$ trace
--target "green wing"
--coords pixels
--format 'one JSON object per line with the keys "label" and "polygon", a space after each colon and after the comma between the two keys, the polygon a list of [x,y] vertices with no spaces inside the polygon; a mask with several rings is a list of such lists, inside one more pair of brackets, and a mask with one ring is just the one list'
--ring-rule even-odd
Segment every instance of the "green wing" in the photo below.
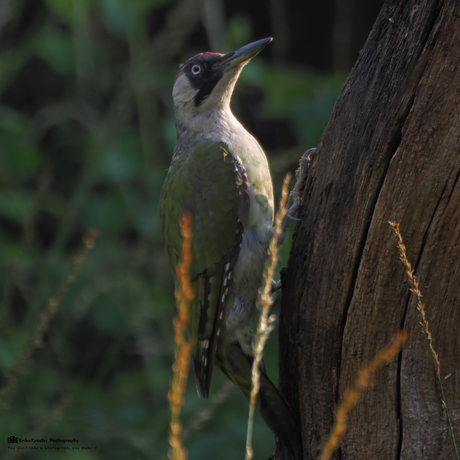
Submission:
{"label": "green wing", "polygon": [[226,143],[209,142],[197,148],[188,158],[178,158],[171,167],[162,190],[160,213],[163,232],[171,265],[174,271],[179,259],[182,241],[180,234],[179,222],[183,213],[188,210],[192,217],[192,264],[190,276],[196,297],[190,306],[190,328],[196,344],[194,352],[194,365],[195,377],[199,393],[204,396],[208,395],[220,327],[221,315],[226,293],[228,276],[238,256],[243,227],[249,208],[249,198],[247,192],[247,179],[244,169],[236,156],[230,152]]}

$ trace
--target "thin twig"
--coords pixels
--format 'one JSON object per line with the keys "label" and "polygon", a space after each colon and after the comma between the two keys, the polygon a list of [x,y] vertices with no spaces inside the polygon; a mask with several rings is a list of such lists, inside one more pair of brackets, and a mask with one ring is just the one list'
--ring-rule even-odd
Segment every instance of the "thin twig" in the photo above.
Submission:
{"label": "thin twig", "polygon": [[266,342],[270,334],[274,328],[275,315],[268,316],[273,300],[271,293],[271,289],[272,281],[278,260],[278,242],[279,236],[282,230],[282,223],[287,211],[286,203],[288,196],[288,186],[292,175],[288,173],[284,180],[282,191],[282,197],[275,221],[275,230],[268,249],[268,262],[264,269],[262,280],[262,292],[259,291],[258,300],[261,312],[255,339],[254,352],[254,359],[252,369],[252,385],[250,399],[250,404],[248,422],[246,449],[246,455],[245,459],[249,460],[253,458],[252,440],[254,413],[257,396],[260,386],[260,372],[259,367],[262,360],[263,350]]}
{"label": "thin twig", "polygon": [[182,439],[185,440],[190,437],[191,434],[202,429],[205,424],[211,419],[216,409],[222,404],[226,401],[236,387],[231,381],[226,381],[219,390],[212,398],[208,404],[194,415],[193,419],[188,425],[184,427]]}
{"label": "thin twig", "polygon": [[181,425],[179,419],[180,412],[183,401],[183,396],[187,380],[190,356],[193,345],[193,339],[185,340],[184,333],[189,321],[189,306],[194,297],[189,275],[192,260],[191,247],[192,241],[191,222],[191,218],[190,214],[185,213],[182,218],[180,223],[183,242],[182,246],[181,259],[176,269],[176,277],[179,282],[179,286],[175,293],[176,305],[178,314],[173,323],[175,334],[176,354],[173,369],[174,374],[168,394],[168,400],[170,404],[172,416],[170,427],[169,442],[172,448],[170,456],[171,460],[187,460],[187,454],[182,445],[181,438]]}
{"label": "thin twig", "polygon": [[64,280],[60,285],[53,296],[49,298],[47,305],[40,318],[29,340],[25,346],[19,358],[8,373],[6,379],[7,383],[2,389],[0,393],[0,413],[6,409],[8,405],[10,397],[15,387],[18,377],[26,372],[34,351],[43,346],[43,338],[56,314],[59,305],[63,297],[75,280],[79,269],[87,256],[89,250],[93,248],[97,232],[94,228],[83,238],[84,248],[76,254],[68,274]]}
{"label": "thin twig", "polygon": [[343,399],[336,412],[335,423],[333,428],[321,454],[321,460],[329,460],[332,454],[338,447],[341,439],[344,435],[347,427],[346,424],[349,411],[357,404],[361,392],[370,386],[371,380],[377,369],[387,363],[391,362],[401,349],[408,336],[407,332],[401,330],[393,338],[391,344],[379,351],[368,366],[363,368],[358,371],[358,377],[355,382],[354,386],[345,390],[343,395]]}
{"label": "thin twig", "polygon": [[422,295],[416,277],[413,272],[410,262],[408,261],[406,249],[399,228],[399,223],[395,222],[389,222],[390,225],[397,239],[397,245],[399,252],[399,258],[405,267],[410,286],[410,291],[413,293],[417,300],[417,309],[420,313],[422,320],[419,324],[422,326],[422,331],[426,336],[428,344],[433,360],[436,375],[441,392],[441,404],[446,417],[447,422],[449,429],[450,435],[454,449],[456,459],[459,460],[459,455],[456,443],[453,429],[449,413],[441,377],[440,364],[439,355],[434,351],[432,336],[429,330],[429,325],[426,319],[425,307],[421,299]]}

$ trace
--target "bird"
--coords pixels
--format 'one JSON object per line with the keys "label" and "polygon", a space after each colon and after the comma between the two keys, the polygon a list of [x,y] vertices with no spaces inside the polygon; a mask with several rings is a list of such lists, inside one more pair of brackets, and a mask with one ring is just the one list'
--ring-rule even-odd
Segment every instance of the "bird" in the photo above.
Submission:
{"label": "bird", "polygon": [[[170,167],[162,189],[160,201],[160,221],[173,274],[179,261],[182,241],[179,223],[184,212],[190,213],[192,222],[192,263],[189,277],[196,296],[189,306],[190,316],[189,328],[194,341],[192,361],[197,393],[208,398],[214,365],[249,397],[251,390],[251,372],[254,356],[253,351],[254,333],[252,325],[257,309],[256,303],[269,244],[273,235],[274,199],[272,180],[266,155],[257,141],[233,115],[230,104],[235,85],[244,66],[271,42],[273,38],[266,38],[249,44],[229,53],[203,52],[195,55],[180,66],[174,80],[172,95],[177,138]],[[262,362],[260,369],[260,388],[256,405],[266,423],[293,459],[301,460],[301,442],[298,426],[286,401],[268,377]]]}

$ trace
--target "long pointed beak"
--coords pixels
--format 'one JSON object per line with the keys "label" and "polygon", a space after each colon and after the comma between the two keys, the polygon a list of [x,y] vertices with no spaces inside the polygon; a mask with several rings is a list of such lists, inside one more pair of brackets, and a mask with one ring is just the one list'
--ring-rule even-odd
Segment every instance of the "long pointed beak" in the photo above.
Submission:
{"label": "long pointed beak", "polygon": [[224,56],[223,60],[218,66],[226,71],[234,68],[242,63],[250,60],[253,58],[274,39],[270,37],[268,38],[262,39],[244,46],[241,48]]}

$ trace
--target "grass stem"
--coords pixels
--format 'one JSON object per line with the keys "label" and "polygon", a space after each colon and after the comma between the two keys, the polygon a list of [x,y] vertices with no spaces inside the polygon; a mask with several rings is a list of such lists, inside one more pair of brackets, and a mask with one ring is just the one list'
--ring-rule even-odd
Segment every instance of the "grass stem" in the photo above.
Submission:
{"label": "grass stem", "polygon": [[343,395],[343,399],[336,412],[335,423],[328,439],[323,448],[320,460],[329,460],[332,454],[339,446],[340,441],[346,432],[347,424],[347,416],[351,409],[357,404],[361,392],[370,386],[373,376],[378,369],[385,364],[391,362],[398,354],[407,338],[407,333],[403,330],[394,335],[391,344],[378,352],[368,366],[360,369],[356,380],[354,386],[346,389]]}
{"label": "grass stem", "polygon": [[254,415],[257,396],[260,386],[260,372],[259,367],[261,363],[263,354],[263,350],[270,333],[274,328],[275,316],[269,314],[273,299],[271,292],[272,281],[278,260],[278,243],[279,237],[282,231],[282,223],[287,211],[288,186],[292,175],[288,173],[285,178],[282,189],[282,195],[279,208],[275,220],[275,230],[268,249],[268,261],[264,269],[262,280],[262,287],[258,297],[261,312],[255,338],[254,353],[254,359],[252,369],[252,385],[250,399],[245,459],[249,460],[253,458],[252,440]]}
{"label": "grass stem", "polygon": [[459,460],[459,455],[455,439],[453,428],[450,417],[441,377],[439,357],[433,346],[433,341],[428,322],[426,318],[425,306],[421,300],[422,296],[417,279],[413,272],[411,265],[407,257],[407,252],[399,228],[399,223],[393,222],[389,222],[390,225],[397,239],[397,245],[399,253],[399,257],[405,268],[409,280],[410,290],[416,298],[417,302],[417,309],[420,313],[422,320],[419,324],[422,326],[422,331],[426,336],[429,348],[433,359],[435,371],[441,392],[442,406],[447,422],[455,454],[455,458]]}
{"label": "grass stem", "polygon": [[188,373],[190,357],[193,345],[193,338],[185,340],[184,333],[189,321],[189,306],[194,297],[189,275],[192,259],[191,247],[192,243],[192,232],[191,230],[192,222],[190,214],[184,213],[180,224],[183,241],[181,255],[181,259],[176,269],[176,277],[179,282],[179,286],[175,293],[176,305],[178,312],[177,316],[173,322],[175,334],[176,355],[173,367],[173,377],[168,395],[168,400],[170,404],[172,416],[170,424],[169,442],[172,448],[170,456],[171,460],[187,460],[187,453],[182,444],[181,437],[181,425],[179,419]]}

